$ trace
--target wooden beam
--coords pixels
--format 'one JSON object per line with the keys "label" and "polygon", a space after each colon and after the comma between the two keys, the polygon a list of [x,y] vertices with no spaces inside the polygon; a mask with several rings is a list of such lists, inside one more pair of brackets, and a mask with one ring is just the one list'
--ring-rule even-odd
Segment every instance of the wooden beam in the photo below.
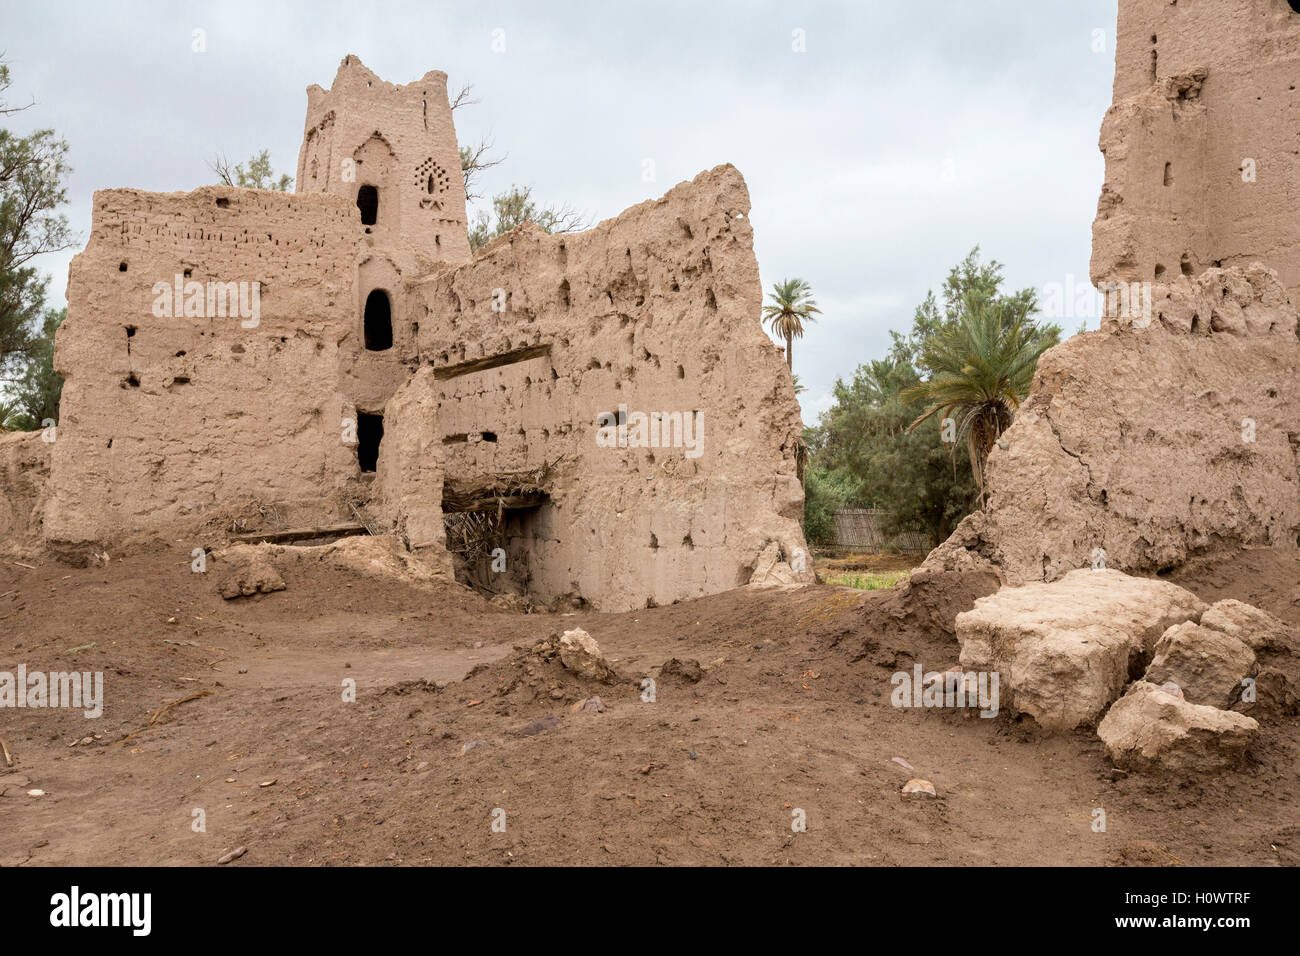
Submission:
{"label": "wooden beam", "polygon": [[327,526],[298,528],[232,535],[230,541],[241,543],[259,543],[264,542],[275,543],[331,536],[342,537],[367,534],[367,529],[363,524],[352,522]]}
{"label": "wooden beam", "polygon": [[444,501],[444,513],[487,512],[496,511],[500,508],[506,510],[516,510],[537,507],[546,502],[548,496],[543,493],[523,493],[518,494],[475,498],[469,501],[451,502]]}
{"label": "wooden beam", "polygon": [[529,360],[549,354],[551,347],[549,343],[542,344],[439,368],[434,369],[435,380],[445,380],[476,372]]}

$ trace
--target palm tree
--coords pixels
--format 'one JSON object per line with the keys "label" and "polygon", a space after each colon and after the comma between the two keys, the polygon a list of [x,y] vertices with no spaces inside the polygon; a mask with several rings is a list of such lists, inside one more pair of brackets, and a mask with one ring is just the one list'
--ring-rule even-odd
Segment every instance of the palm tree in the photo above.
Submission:
{"label": "palm tree", "polygon": [[813,316],[820,313],[812,294],[810,285],[804,280],[796,278],[788,279],[774,284],[769,303],[763,307],[762,316],[774,332],[785,339],[786,347],[787,366],[792,372],[792,340],[803,336],[805,321],[815,321]]}
{"label": "palm tree", "polygon": [[15,401],[0,401],[0,433],[17,430],[19,424],[18,417],[21,413],[19,403]]}
{"label": "palm tree", "polygon": [[1007,300],[968,295],[958,318],[924,343],[920,362],[933,372],[928,380],[903,391],[899,397],[906,402],[925,401],[930,407],[909,426],[909,432],[937,413],[946,418],[959,416],[957,438],[966,437],[973,474],[984,500],[984,470],[992,447],[1011,422],[1015,411],[1028,393],[1039,357],[1059,339],[1055,327],[1040,328],[1028,318],[1028,308]]}

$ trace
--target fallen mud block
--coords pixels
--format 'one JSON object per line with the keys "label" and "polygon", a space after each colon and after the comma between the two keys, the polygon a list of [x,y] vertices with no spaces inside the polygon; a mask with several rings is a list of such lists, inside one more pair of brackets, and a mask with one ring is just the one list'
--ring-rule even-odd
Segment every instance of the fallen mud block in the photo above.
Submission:
{"label": "fallen mud block", "polygon": [[1189,622],[1170,627],[1157,644],[1154,657],[1143,679],[1156,685],[1171,682],[1177,685],[1188,702],[1227,709],[1241,696],[1244,678],[1253,676],[1258,670],[1254,652],[1244,643],[1231,635]]}
{"label": "fallen mud block", "polygon": [[578,628],[563,632],[558,641],[558,652],[561,662],[565,668],[579,678],[609,684],[616,683],[620,679],[602,655],[596,641],[584,630]]}
{"label": "fallen mud block", "polygon": [[1225,599],[1212,604],[1202,617],[1200,622],[1202,626],[1222,632],[1239,640],[1255,651],[1269,650],[1294,653],[1300,646],[1300,640],[1296,629],[1261,609],[1237,600]]}
{"label": "fallen mud block", "polygon": [[1133,577],[1111,570],[1077,570],[1057,582],[1008,587],[975,602],[975,607],[956,618],[956,632],[961,648],[960,664],[967,671],[1000,673],[1005,696],[1001,706],[1013,713],[1029,714],[1044,728],[1063,730],[1094,723],[1148,661],[1156,641],[1172,625],[1198,618],[1207,606],[1192,593],[1167,582]]}
{"label": "fallen mud block", "polygon": [[1217,772],[1239,764],[1260,727],[1254,719],[1232,712],[1188,702],[1145,681],[1138,681],[1110,709],[1099,725],[1098,734],[1105,745],[1107,756],[1121,769],[1138,770],[1161,769],[1182,772]]}
{"label": "fallen mud block", "polygon": [[286,585],[270,554],[264,550],[248,545],[238,545],[225,552],[221,565],[229,564],[229,568],[219,573],[217,587],[218,593],[227,600],[284,590]]}

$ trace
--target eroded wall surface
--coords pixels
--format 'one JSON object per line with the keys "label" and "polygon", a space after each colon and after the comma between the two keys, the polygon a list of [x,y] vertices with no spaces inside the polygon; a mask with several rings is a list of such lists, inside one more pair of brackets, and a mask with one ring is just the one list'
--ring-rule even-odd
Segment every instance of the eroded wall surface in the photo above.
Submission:
{"label": "eroded wall surface", "polygon": [[356,474],[355,452],[341,441],[340,422],[351,410],[340,388],[339,342],[352,333],[355,317],[356,207],[331,195],[296,196],[267,191],[208,186],[190,193],[159,194],[123,189],[95,193],[91,239],[69,268],[68,316],[56,335],[55,368],[65,379],[44,532],[54,541],[95,541],[114,534],[201,520],[219,505],[254,497],[305,519],[332,517],[329,497]]}
{"label": "eroded wall surface", "polygon": [[1294,132],[1300,125],[1300,17],[1286,0],[1225,0],[1171,3],[1167,0],[1122,0],[1119,10],[1114,101],[1102,125],[1100,145],[1106,161],[1106,176],[1093,229],[1092,280],[1168,281],[1180,275],[1196,276],[1209,267],[1247,267],[1256,260],[1276,270],[1293,298],[1300,289],[1300,232],[1296,220],[1300,163]]}
{"label": "eroded wall surface", "polygon": [[1074,336],[1041,357],[1029,398],[989,459],[987,508],[971,516],[926,561],[934,569],[995,566],[1011,583],[1055,579],[1076,568],[1102,565],[1136,573],[1169,570],[1195,554],[1247,546],[1300,547],[1300,353],[1294,304],[1300,291],[1300,221],[1296,215],[1300,168],[1294,133],[1300,126],[1300,17],[1285,0],[1221,0],[1215,3],[1120,0],[1114,102],[1103,121],[1100,143],[1107,165],[1093,233],[1092,280],[1102,289],[1115,282],[1150,283],[1149,293],[1110,298],[1111,311],[1099,331]]}
{"label": "eroded wall surface", "polygon": [[42,540],[43,513],[47,494],[51,443],[43,440],[43,435],[56,438],[57,428],[54,433],[36,432],[0,434],[0,507],[0,552],[23,554],[39,548]]}
{"label": "eroded wall surface", "polygon": [[1274,273],[1258,266],[1247,271],[1210,269],[1195,280],[1182,277],[1155,288],[1152,321],[1115,320],[1097,331],[1074,336],[1041,357],[1031,393],[988,461],[988,509],[968,517],[926,563],[954,570],[991,560],[1012,584],[1056,579],[1077,568],[1104,566],[1133,573],[1156,572],[1178,566],[1191,555],[1245,546],[1296,547],[1300,545],[1300,353],[1296,313]]}
{"label": "eroded wall surface", "polygon": [[[529,590],[544,598],[571,594],[608,611],[665,603],[749,584],[767,552],[793,580],[812,580],[802,557],[802,490],[796,471],[795,451],[802,427],[789,373],[759,323],[761,296],[745,183],[736,168],[722,165],[581,234],[550,236],[528,225],[494,241],[469,264],[417,285],[420,362],[431,367],[440,389],[436,423],[449,477],[469,481],[549,467],[545,505],[511,518],[511,562],[524,565]],[[638,414],[668,416],[668,438],[657,447],[639,447]],[[614,426],[603,434],[598,442],[598,421]],[[619,408],[628,424],[620,440]]]}

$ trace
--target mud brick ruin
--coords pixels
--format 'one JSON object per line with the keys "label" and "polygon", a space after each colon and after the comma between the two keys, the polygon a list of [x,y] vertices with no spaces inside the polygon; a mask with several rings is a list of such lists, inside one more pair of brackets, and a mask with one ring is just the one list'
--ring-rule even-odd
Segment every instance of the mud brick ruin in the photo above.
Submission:
{"label": "mud brick ruin", "polygon": [[1114,101],[1100,129],[1106,176],[1093,229],[1092,281],[1098,288],[1130,283],[1151,284],[1130,300],[1150,307],[1106,316],[1099,331],[1074,336],[1042,356],[1030,395],[989,460],[989,508],[967,518],[926,563],[933,569],[995,571],[1009,583],[1059,579],[1073,569],[1099,564],[1136,574],[1166,571],[1199,554],[1246,546],[1300,548],[1300,348],[1295,307],[1300,286],[1300,221],[1294,201],[1300,166],[1295,134],[1300,115],[1300,15],[1287,0],[1226,0],[1214,3],[1126,0],[1119,5]]}
{"label": "mud brick ruin", "polygon": [[1106,176],[1093,229],[1092,279],[1171,281],[1178,276],[1197,277],[1210,268],[1246,268],[1257,261],[1274,270],[1292,298],[1300,288],[1300,226],[1294,204],[1300,166],[1294,131],[1300,115],[1300,16],[1286,0],[1217,0],[1213,3],[1126,0],[1119,5],[1113,104],[1102,123],[1101,148],[1106,158]]}
{"label": "mud brick ruin", "polygon": [[[722,165],[581,234],[551,236],[526,224],[471,256],[458,148],[442,72],[396,87],[348,55],[329,90],[311,86],[294,194],[220,187],[166,194],[120,189],[96,192],[90,241],[69,269],[68,318],[57,335],[56,370],[66,378],[56,441],[8,435],[0,446],[7,500],[0,527],[5,542],[87,552],[151,534],[207,546],[213,533],[364,524],[372,533],[395,533],[424,564],[493,590],[614,610],[661,604],[753,583],[810,581],[800,523],[803,497],[796,457],[802,425],[790,375],[759,323],[761,296],[745,183],[736,168]],[[493,547],[505,549],[505,572],[491,566]]]}

